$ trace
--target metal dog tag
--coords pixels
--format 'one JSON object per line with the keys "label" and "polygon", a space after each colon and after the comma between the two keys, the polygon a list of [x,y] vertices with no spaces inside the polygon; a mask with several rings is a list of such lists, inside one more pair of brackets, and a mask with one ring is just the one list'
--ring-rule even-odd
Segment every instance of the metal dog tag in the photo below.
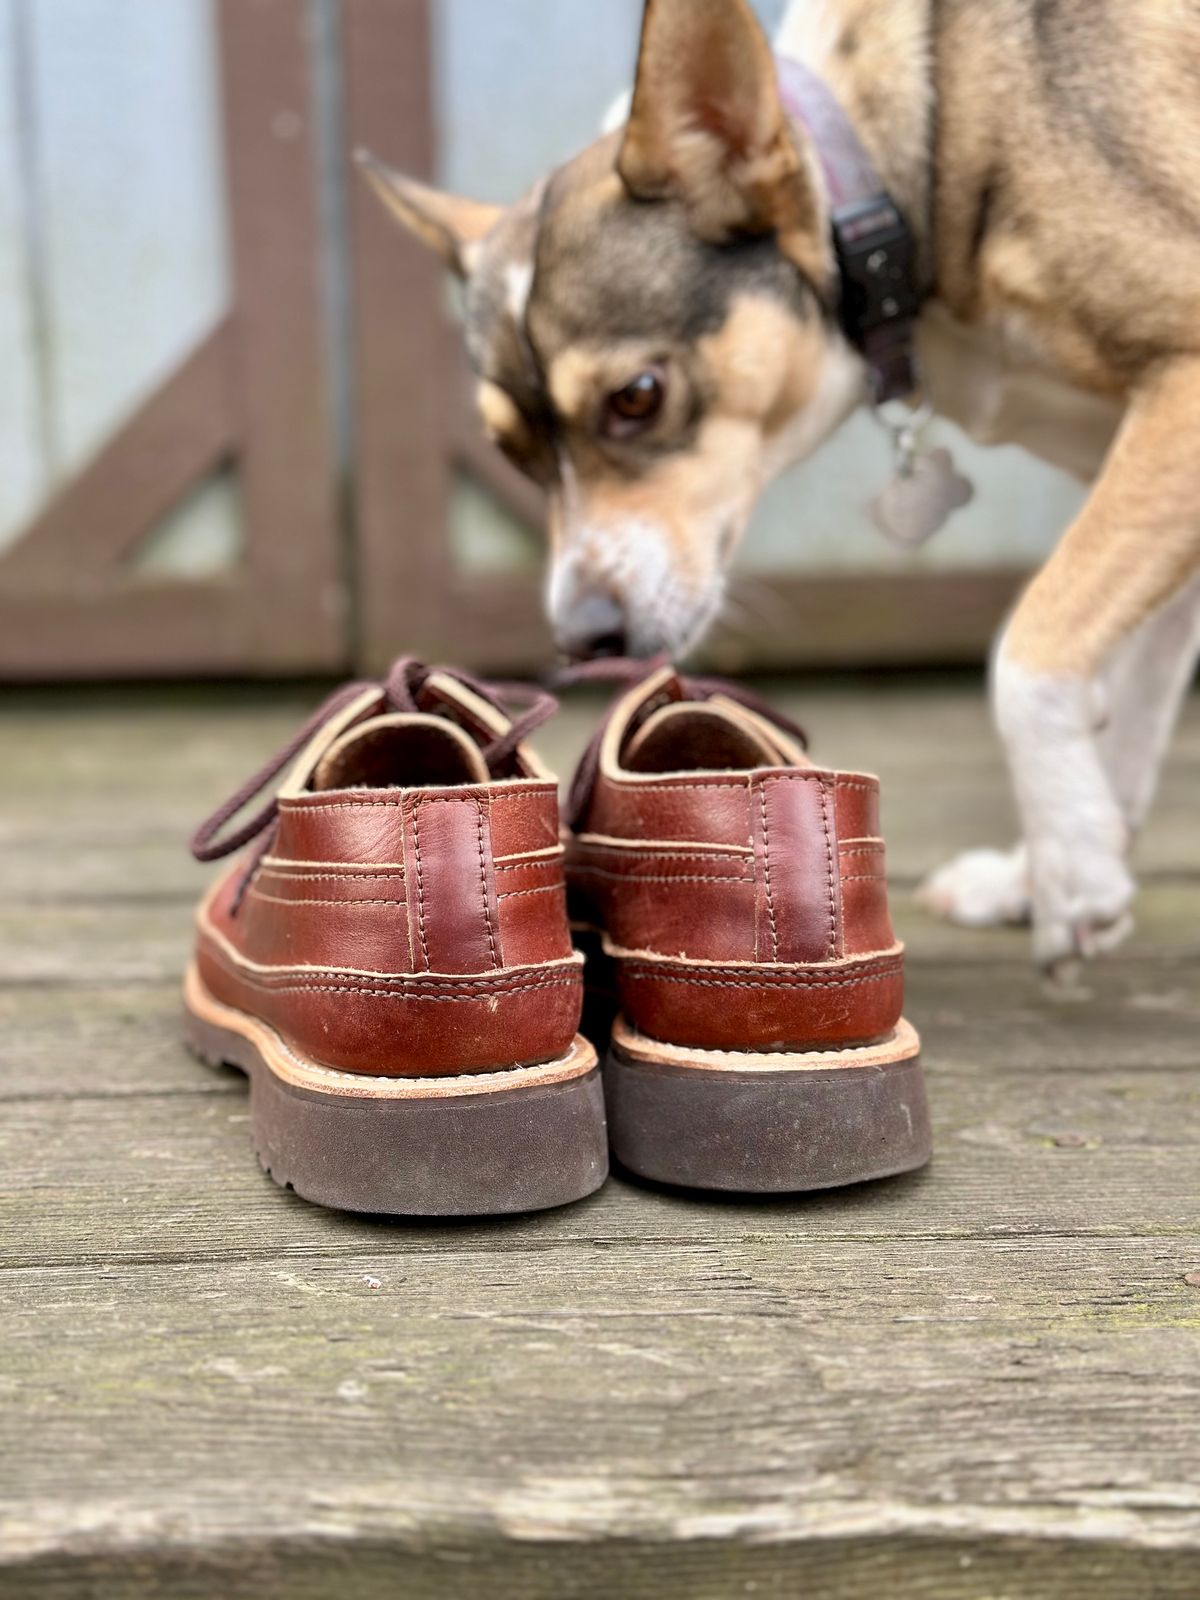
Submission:
{"label": "metal dog tag", "polygon": [[871,506],[873,519],[885,536],[901,546],[912,548],[920,545],[942,528],[953,512],[967,505],[974,497],[974,486],[957,471],[949,451],[943,447],[920,453],[914,448],[908,451],[900,449],[896,474]]}

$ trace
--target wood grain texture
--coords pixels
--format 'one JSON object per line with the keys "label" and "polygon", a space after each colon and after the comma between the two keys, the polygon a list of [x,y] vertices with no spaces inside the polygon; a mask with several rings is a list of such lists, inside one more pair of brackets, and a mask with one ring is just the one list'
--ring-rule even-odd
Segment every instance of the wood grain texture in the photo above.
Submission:
{"label": "wood grain texture", "polygon": [[[744,1593],[784,1600],[1194,1600],[1200,1568],[1200,1287],[1200,982],[1196,968],[1200,891],[1189,856],[1200,725],[1191,711],[1160,815],[1165,839],[1134,947],[1106,963],[1091,1006],[1055,1006],[1040,994],[1018,934],[967,940],[904,912],[912,949],[910,1012],[924,1031],[937,1154],[926,1174],[789,1202],[689,1196],[615,1178],[593,1201],[535,1218],[419,1225],[324,1214],[272,1186],[250,1154],[244,1079],[200,1066],[177,1043],[178,980],[198,873],[173,841],[285,736],[306,696],[161,693],[62,700],[22,694],[0,709],[0,762],[10,780],[0,807],[0,1338],[0,1595],[41,1596],[472,1597],[721,1600]],[[938,770],[977,819],[997,776],[974,689],[816,696],[837,745],[885,757],[889,814],[912,852],[922,847]],[[581,710],[550,735],[566,759],[591,716]]]}

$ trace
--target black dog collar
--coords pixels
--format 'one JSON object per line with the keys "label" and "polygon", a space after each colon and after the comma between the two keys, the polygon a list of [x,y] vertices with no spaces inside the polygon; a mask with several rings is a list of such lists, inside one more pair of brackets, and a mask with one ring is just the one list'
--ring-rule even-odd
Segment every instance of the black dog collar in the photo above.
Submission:
{"label": "black dog collar", "polygon": [[915,348],[916,319],[922,303],[916,240],[908,222],[884,186],[845,111],[823,79],[801,63],[779,57],[778,68],[782,96],[787,110],[808,128],[823,166],[830,195],[832,236],[841,282],[839,316],[845,336],[867,359],[875,404],[913,395],[919,388]]}

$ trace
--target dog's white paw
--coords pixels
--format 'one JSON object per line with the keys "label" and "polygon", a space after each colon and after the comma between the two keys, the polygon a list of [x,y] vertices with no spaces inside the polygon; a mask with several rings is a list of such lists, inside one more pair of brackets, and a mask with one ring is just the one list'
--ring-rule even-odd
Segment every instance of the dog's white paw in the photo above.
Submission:
{"label": "dog's white paw", "polygon": [[1122,854],[1097,848],[1093,843],[1057,841],[1033,848],[1031,865],[1034,959],[1052,979],[1068,978],[1079,964],[1118,946],[1132,931],[1133,921],[1130,911],[1136,886]]}
{"label": "dog's white paw", "polygon": [[1030,916],[1030,890],[1026,850],[1022,845],[1010,850],[976,849],[964,853],[930,875],[917,891],[917,901],[936,915],[960,926],[978,928],[1027,923]]}

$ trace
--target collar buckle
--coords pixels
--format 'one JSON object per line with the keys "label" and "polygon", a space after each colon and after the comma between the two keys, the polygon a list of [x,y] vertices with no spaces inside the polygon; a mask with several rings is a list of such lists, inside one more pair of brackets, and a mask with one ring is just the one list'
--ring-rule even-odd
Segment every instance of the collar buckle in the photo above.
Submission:
{"label": "collar buckle", "polygon": [[889,195],[883,192],[837,207],[832,216],[832,233],[842,284],[840,321],[847,338],[864,353],[869,364],[876,405],[912,394],[918,386],[912,328],[921,306],[916,242],[909,225]]}

